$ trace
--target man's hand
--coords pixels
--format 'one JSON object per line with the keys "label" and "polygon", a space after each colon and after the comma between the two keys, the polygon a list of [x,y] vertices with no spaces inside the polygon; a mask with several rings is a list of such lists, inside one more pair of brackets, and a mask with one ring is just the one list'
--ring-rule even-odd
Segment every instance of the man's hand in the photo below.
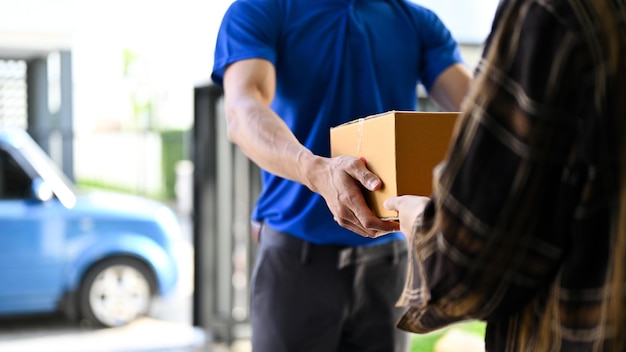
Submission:
{"label": "man's hand", "polygon": [[367,169],[363,161],[353,157],[345,156],[340,156],[333,158],[322,158],[322,162],[316,170],[310,180],[311,189],[321,195],[325,200],[335,220],[338,224],[363,236],[374,238],[399,230],[398,222],[384,221],[374,215],[366,203],[363,194],[363,187],[371,191],[377,190],[383,185],[379,177]]}
{"label": "man's hand", "polygon": [[414,227],[415,222],[419,216],[421,216],[426,206],[429,201],[429,197],[406,195],[405,196],[393,197],[388,198],[384,203],[384,207],[389,210],[396,210],[398,213],[400,225],[400,229],[405,235],[408,238],[413,235]]}

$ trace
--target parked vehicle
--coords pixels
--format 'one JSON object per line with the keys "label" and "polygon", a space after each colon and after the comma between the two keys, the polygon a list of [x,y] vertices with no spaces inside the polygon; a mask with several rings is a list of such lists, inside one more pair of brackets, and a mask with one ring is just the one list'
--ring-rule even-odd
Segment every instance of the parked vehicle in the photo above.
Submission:
{"label": "parked vehicle", "polygon": [[81,193],[56,166],[48,156],[24,130],[0,130],[0,316],[62,312],[73,318],[78,318],[95,326],[117,326],[124,325],[148,313],[153,300],[157,295],[167,296],[173,293],[178,279],[178,265],[174,254],[181,237],[181,229],[174,213],[165,204],[134,196],[99,192]]}

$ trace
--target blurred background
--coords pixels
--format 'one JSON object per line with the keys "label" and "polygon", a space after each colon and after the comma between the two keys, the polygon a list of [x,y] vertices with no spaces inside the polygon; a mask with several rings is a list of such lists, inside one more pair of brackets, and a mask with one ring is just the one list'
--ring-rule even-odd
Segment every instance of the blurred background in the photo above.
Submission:
{"label": "blurred background", "polygon": [[[175,331],[185,339],[173,343],[171,349],[246,349],[247,325],[247,280],[255,252],[248,235],[248,214],[258,188],[258,170],[226,141],[222,121],[221,90],[210,83],[214,44],[221,17],[233,0],[0,0],[0,128],[25,129],[67,177],[82,190],[105,190],[134,195],[164,203],[175,212],[189,250],[180,252],[180,276],[175,296],[155,303],[150,315],[153,325],[138,324],[112,329],[125,334],[140,332],[154,335],[165,321],[170,332]],[[468,66],[473,69],[477,64],[499,0],[412,0],[435,11],[449,27],[459,43]],[[0,350],[6,350],[36,338],[49,337],[60,345],[59,335],[76,340],[95,333],[92,329],[85,330],[64,319],[26,319],[9,317],[0,321]],[[438,110],[421,87],[416,87],[421,110]],[[415,340],[414,351],[429,351],[444,332],[440,332],[426,342]],[[479,337],[484,332],[482,324],[470,324],[459,329]],[[170,342],[161,342],[161,351]],[[72,350],[67,345],[58,349]]]}

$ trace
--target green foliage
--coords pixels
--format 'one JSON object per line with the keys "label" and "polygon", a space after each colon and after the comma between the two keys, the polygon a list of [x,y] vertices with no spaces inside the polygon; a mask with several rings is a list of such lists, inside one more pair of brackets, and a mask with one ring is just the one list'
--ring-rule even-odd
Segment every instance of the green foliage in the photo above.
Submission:
{"label": "green foliage", "polygon": [[122,54],[123,56],[123,73],[124,77],[128,77],[130,74],[130,68],[133,62],[137,61],[140,57],[141,56],[137,53],[129,49],[124,49]]}
{"label": "green foliage", "polygon": [[125,187],[117,185],[96,180],[84,179],[77,179],[76,182],[77,187],[81,190],[87,191],[94,190],[108,191],[112,192],[136,195],[156,200],[163,201],[167,199],[161,194],[141,192],[134,188]]}
{"label": "green foliage", "polygon": [[165,196],[169,199],[175,199],[176,163],[181,160],[189,159],[188,144],[188,131],[180,130],[169,130],[160,132],[161,136],[162,154],[162,173],[164,181],[165,191]]}
{"label": "green foliage", "polygon": [[484,338],[486,325],[484,322],[476,321],[470,321],[457,324],[444,328],[428,334],[418,335],[419,334],[412,335],[410,352],[434,352],[435,345],[439,339],[452,329],[456,329],[479,336]]}

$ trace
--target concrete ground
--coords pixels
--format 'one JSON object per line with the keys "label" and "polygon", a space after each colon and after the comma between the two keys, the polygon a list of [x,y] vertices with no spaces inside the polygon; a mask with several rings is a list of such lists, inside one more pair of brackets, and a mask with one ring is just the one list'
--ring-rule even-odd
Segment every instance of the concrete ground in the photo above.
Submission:
{"label": "concrete ground", "polygon": [[150,317],[140,319],[124,327],[100,329],[93,329],[81,327],[59,315],[17,318],[0,318],[0,352],[33,352],[37,351],[56,352],[251,352],[250,342],[246,340],[236,341],[230,346],[213,341],[211,334],[198,327],[194,327],[187,323],[181,322],[162,320]]}
{"label": "concrete ground", "polygon": [[[38,329],[37,322],[26,322],[22,319],[8,331],[4,328],[0,334],[0,351],[6,352],[39,351],[77,352],[152,351],[214,351],[211,346],[210,337],[201,330],[186,324],[171,322],[149,318],[143,318],[124,327],[104,329],[85,330],[78,327],[71,328],[59,321],[55,328],[49,328],[54,321],[52,317],[39,322],[43,326]],[[20,329],[20,324],[29,324],[27,328]],[[3,323],[10,324],[6,319]]]}

